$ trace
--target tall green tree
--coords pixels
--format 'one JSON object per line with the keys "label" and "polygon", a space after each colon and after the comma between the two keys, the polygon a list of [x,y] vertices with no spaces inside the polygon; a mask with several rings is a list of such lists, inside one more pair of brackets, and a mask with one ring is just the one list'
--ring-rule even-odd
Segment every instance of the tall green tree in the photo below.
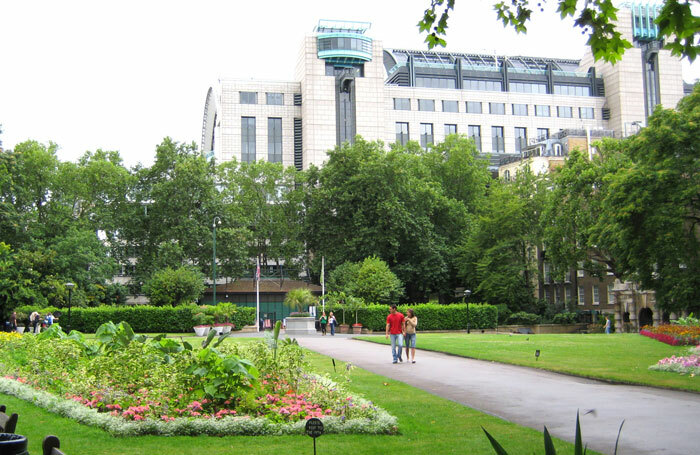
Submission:
{"label": "tall green tree", "polygon": [[359,298],[368,303],[397,304],[403,293],[403,285],[397,276],[392,272],[387,264],[379,258],[373,256],[356,263],[346,262],[332,271],[329,278],[328,286],[329,292],[336,292]]}

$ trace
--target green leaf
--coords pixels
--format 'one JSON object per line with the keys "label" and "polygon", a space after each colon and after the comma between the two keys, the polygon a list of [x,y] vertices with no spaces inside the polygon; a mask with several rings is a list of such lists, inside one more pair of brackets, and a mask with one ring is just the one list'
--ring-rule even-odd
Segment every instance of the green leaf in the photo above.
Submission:
{"label": "green leaf", "polygon": [[556,455],[556,451],[554,447],[552,439],[545,425],[544,430],[544,441],[545,455]]}
{"label": "green leaf", "polygon": [[482,427],[482,429],[486,435],[495,451],[497,455],[508,455],[508,454],[498,442]]}

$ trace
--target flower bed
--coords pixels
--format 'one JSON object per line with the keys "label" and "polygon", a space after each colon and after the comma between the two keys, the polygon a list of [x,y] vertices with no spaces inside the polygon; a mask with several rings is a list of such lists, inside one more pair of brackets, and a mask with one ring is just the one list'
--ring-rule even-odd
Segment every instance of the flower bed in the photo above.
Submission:
{"label": "flower bed", "polygon": [[17,396],[56,413],[105,430],[120,436],[147,434],[178,435],[226,435],[301,434],[306,420],[312,417],[322,418],[327,432],[374,433],[392,434],[397,431],[396,418],[362,398],[351,395],[332,380],[310,373],[301,348],[291,343],[268,344],[262,341],[243,345],[221,343],[225,335],[216,340],[212,334],[198,351],[187,344],[160,336],[149,340],[133,334],[128,324],[115,325],[110,323],[98,329],[97,342],[86,342],[80,333],[73,332],[67,337],[58,326],[36,336],[32,335],[0,341],[1,392]]}
{"label": "flower bed", "polygon": [[689,374],[693,376],[700,374],[700,346],[690,349],[690,355],[677,357],[673,355],[670,357],[662,359],[655,365],[650,366],[649,369],[659,371],[663,371],[674,372],[682,374]]}
{"label": "flower bed", "polygon": [[656,327],[646,326],[641,329],[640,334],[674,346],[679,345],[696,345],[700,344],[700,327],[696,326],[689,326],[665,324]]}

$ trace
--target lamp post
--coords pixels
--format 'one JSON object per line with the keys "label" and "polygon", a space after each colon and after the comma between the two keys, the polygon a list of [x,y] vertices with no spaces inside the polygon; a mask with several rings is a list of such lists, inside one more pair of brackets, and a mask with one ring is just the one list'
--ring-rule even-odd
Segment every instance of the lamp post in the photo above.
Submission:
{"label": "lamp post", "polygon": [[72,296],[72,291],[75,285],[71,282],[69,282],[65,284],[65,286],[68,290],[69,294],[68,303],[68,331],[69,333],[72,327],[71,322],[71,318]]}
{"label": "lamp post", "polygon": [[471,291],[467,289],[467,290],[464,291],[465,302],[467,307],[467,332],[469,335],[470,331],[470,325],[469,304],[468,299],[469,301],[469,296],[471,295]]}
{"label": "lamp post", "polygon": [[216,305],[216,277],[217,279],[216,270],[216,227],[222,223],[220,217],[216,216],[213,220],[213,304]]}

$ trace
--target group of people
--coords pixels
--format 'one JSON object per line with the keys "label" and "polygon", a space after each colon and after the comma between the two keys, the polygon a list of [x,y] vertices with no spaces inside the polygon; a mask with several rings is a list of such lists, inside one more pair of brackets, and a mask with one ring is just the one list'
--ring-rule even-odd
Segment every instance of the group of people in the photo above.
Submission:
{"label": "group of people", "polygon": [[[29,321],[32,333],[39,333],[43,324],[44,327],[49,327],[57,320],[52,313],[49,312],[43,319],[41,315],[36,310],[30,314]],[[16,331],[18,327],[18,317],[17,313],[13,311],[13,312],[9,319],[6,323],[7,327],[10,331]]]}
{"label": "group of people", "polygon": [[391,305],[390,309],[390,313],[387,317],[386,332],[386,339],[391,338],[392,359],[394,364],[399,362],[403,362],[402,350],[405,342],[405,357],[407,362],[415,363],[416,329],[418,322],[416,315],[412,309],[408,309],[405,317],[401,312],[397,311],[397,305]]}
{"label": "group of people", "polygon": [[319,320],[322,336],[325,336],[327,333],[327,326],[330,325],[331,336],[335,336],[335,328],[337,325],[337,321],[333,313],[334,312],[330,312],[328,316],[326,314],[324,310]]}

